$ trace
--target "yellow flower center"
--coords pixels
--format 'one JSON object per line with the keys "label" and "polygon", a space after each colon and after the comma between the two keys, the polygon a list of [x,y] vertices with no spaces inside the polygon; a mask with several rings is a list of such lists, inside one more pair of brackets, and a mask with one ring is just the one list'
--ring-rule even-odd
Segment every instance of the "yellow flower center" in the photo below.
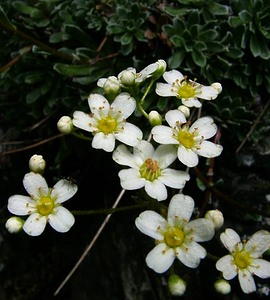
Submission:
{"label": "yellow flower center", "polygon": [[182,81],[178,89],[178,97],[181,98],[187,99],[190,98],[194,98],[196,96],[196,92],[195,88],[192,83],[186,80],[185,80],[183,81]]}
{"label": "yellow flower center", "polygon": [[109,116],[107,116],[100,120],[98,124],[98,129],[105,134],[108,134],[116,131],[117,127],[117,121],[113,118]]}
{"label": "yellow flower center", "polygon": [[245,251],[243,251],[236,253],[236,255],[234,257],[234,262],[237,267],[241,269],[243,269],[247,268],[250,264],[251,257],[250,257],[249,253]]}
{"label": "yellow flower center", "polygon": [[166,233],[165,232],[164,239],[166,244],[170,247],[176,247],[180,246],[183,242],[185,237],[183,230],[177,227],[170,227]]}
{"label": "yellow flower center", "polygon": [[141,166],[139,172],[140,170],[141,177],[145,178],[146,180],[153,181],[158,178],[161,174],[161,171],[157,161],[150,158],[147,158]]}
{"label": "yellow flower center", "polygon": [[38,212],[42,215],[45,216],[49,215],[53,210],[55,206],[54,201],[53,199],[47,196],[45,197],[40,197],[42,198],[38,200],[37,205]]}
{"label": "yellow flower center", "polygon": [[191,133],[187,131],[181,130],[178,133],[177,138],[180,143],[186,148],[189,148],[187,149],[193,148],[193,147],[195,143],[194,139],[194,135]]}

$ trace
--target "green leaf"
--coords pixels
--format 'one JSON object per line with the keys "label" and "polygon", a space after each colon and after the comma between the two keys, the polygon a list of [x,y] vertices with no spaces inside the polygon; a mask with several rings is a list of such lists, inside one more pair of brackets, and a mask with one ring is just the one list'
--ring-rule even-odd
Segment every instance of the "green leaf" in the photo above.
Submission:
{"label": "green leaf", "polygon": [[260,41],[258,40],[256,35],[254,34],[252,34],[250,40],[250,49],[254,57],[256,57],[260,56],[261,52],[260,45]]}
{"label": "green leaf", "polygon": [[177,47],[182,47],[184,45],[184,41],[182,37],[174,35],[174,37],[173,35],[170,39],[174,46]]}
{"label": "green leaf", "polygon": [[93,66],[87,65],[73,65],[58,63],[56,63],[53,67],[54,70],[63,75],[70,76],[70,77],[77,76],[82,76],[91,74],[92,70],[93,70]]}
{"label": "green leaf", "polygon": [[252,15],[246,10],[242,10],[239,14],[239,16],[242,22],[245,24],[250,22],[252,18]]}
{"label": "green leaf", "polygon": [[201,67],[205,67],[206,63],[206,59],[205,55],[201,52],[196,50],[194,50],[191,54],[193,60],[195,64]]}
{"label": "green leaf", "polygon": [[190,10],[185,8],[180,8],[170,7],[168,6],[163,9],[167,14],[168,14],[172,16],[182,16],[187,14]]}
{"label": "green leaf", "polygon": [[224,5],[214,2],[212,2],[208,7],[210,12],[214,15],[229,15],[230,11],[230,6]]}
{"label": "green leaf", "polygon": [[198,36],[199,39],[205,41],[211,41],[215,40],[218,35],[218,32],[217,31],[213,29],[208,29],[210,30],[206,30],[199,33]]}
{"label": "green leaf", "polygon": [[122,34],[121,40],[121,44],[123,45],[126,45],[132,43],[132,35],[130,33],[126,32],[123,36]]}
{"label": "green leaf", "polygon": [[168,60],[168,64],[169,68],[174,69],[178,68],[181,65],[186,53],[184,49],[182,48],[180,49],[173,54]]}
{"label": "green leaf", "polygon": [[7,16],[1,5],[0,6],[0,23],[4,28],[8,28],[12,30],[13,31],[17,30],[16,29],[16,26],[12,24],[8,17]]}
{"label": "green leaf", "polygon": [[86,33],[79,27],[75,25],[71,24],[68,24],[64,25],[64,31],[71,36],[72,39],[75,40],[79,41],[83,44],[89,47],[94,47],[92,46],[96,44],[95,42],[90,35]]}
{"label": "green leaf", "polygon": [[243,23],[243,22],[239,17],[235,16],[231,16],[230,18],[229,16],[228,22],[230,26],[234,28],[239,26],[244,24]]}
{"label": "green leaf", "polygon": [[12,4],[16,10],[22,13],[30,16],[34,18],[39,18],[44,16],[43,12],[40,10],[36,8],[25,4],[24,2],[20,1],[13,1]]}

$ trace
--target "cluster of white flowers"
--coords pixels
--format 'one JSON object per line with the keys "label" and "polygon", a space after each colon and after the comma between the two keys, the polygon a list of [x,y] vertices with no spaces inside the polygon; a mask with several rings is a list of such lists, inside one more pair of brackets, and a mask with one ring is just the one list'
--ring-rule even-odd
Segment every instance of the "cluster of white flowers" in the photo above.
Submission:
{"label": "cluster of white flowers", "polygon": [[[155,246],[146,257],[146,265],[157,273],[172,272],[168,281],[168,288],[173,295],[184,295],[187,283],[175,273],[172,265],[179,262],[189,268],[197,268],[201,260],[207,256],[207,250],[199,243],[210,241],[218,230],[223,226],[224,220],[222,212],[216,209],[208,211],[204,217],[194,218],[196,203],[190,196],[183,194],[182,190],[190,179],[188,169],[199,165],[199,157],[214,158],[222,153],[223,147],[216,142],[210,141],[217,133],[218,128],[211,116],[201,116],[194,120],[190,110],[200,108],[204,100],[214,100],[222,90],[221,84],[216,82],[207,87],[189,79],[177,70],[166,71],[166,64],[164,60],[157,60],[138,73],[135,68],[127,68],[117,75],[99,79],[97,85],[103,90],[103,94],[90,94],[88,100],[90,112],[75,111],[72,118],[64,116],[58,121],[57,126],[60,132],[66,134],[75,134],[76,130],[81,129],[91,133],[92,147],[112,153],[112,158],[118,165],[129,167],[119,171],[120,184],[124,190],[144,189],[146,199],[157,200],[154,210],[143,211],[135,220],[135,225],[141,232],[155,240]],[[50,189],[42,175],[46,166],[42,156],[35,155],[29,161],[30,172],[25,175],[23,185],[30,196],[14,195],[8,199],[8,210],[18,216],[29,216],[26,220],[12,216],[6,223],[6,228],[13,233],[22,230],[33,236],[42,234],[47,222],[58,232],[67,232],[74,223],[74,216],[61,204],[76,193],[77,185],[62,179]],[[252,236],[248,242],[241,242],[237,233],[231,229],[227,229],[220,236],[221,241],[231,253],[217,260],[216,269],[222,272],[224,279],[218,279],[214,286],[219,293],[227,294],[232,289],[227,281],[233,279],[237,274],[243,292],[248,293],[255,291],[256,287],[252,276],[256,275],[262,278],[270,278],[270,263],[260,257],[270,248],[270,235],[268,231],[260,230]],[[169,126],[163,124],[163,116],[158,112],[153,110],[148,113],[144,110],[143,105],[151,88],[156,83],[155,92],[157,97],[175,97],[175,108],[165,112],[164,117]],[[145,117],[151,126],[149,138],[144,137],[143,127],[133,124],[132,119],[139,115]],[[163,206],[158,213],[155,208],[161,207],[159,201],[168,200],[168,188],[175,189],[165,211]],[[166,83],[156,82],[162,76]],[[179,164],[186,170],[176,169]],[[147,88],[140,89],[145,82]],[[142,113],[134,115],[134,111]]]}

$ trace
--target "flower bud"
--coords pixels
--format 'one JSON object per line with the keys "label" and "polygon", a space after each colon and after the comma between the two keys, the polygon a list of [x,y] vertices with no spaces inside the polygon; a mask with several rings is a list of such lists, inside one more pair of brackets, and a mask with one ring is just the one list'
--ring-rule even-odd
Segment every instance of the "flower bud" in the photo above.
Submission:
{"label": "flower bud", "polygon": [[44,160],[42,155],[38,155],[36,154],[32,156],[29,161],[29,168],[32,172],[37,173],[43,174],[46,164],[45,160]]}
{"label": "flower bud", "polygon": [[73,128],[73,124],[72,119],[68,116],[64,116],[60,118],[57,124],[57,127],[60,132],[66,134],[70,134],[72,132]]}
{"label": "flower bud", "polygon": [[221,228],[223,226],[224,222],[224,218],[222,212],[217,209],[213,210],[210,210],[206,212],[205,217],[207,219],[213,223],[215,230],[217,230]]}
{"label": "flower bud", "polygon": [[210,85],[217,90],[219,94],[222,92],[222,85],[220,83],[216,82]]}
{"label": "flower bud", "polygon": [[131,69],[127,69],[123,71],[122,71],[119,77],[119,79],[122,85],[127,87],[133,85],[135,83],[135,79],[136,75]]}
{"label": "flower bud", "polygon": [[6,222],[5,226],[6,228],[9,232],[10,233],[18,233],[22,229],[24,222],[25,221],[18,217],[13,217],[9,218]]}
{"label": "flower bud", "polygon": [[159,60],[155,63],[157,65],[157,69],[153,72],[152,77],[155,79],[157,79],[163,75],[166,70],[167,65],[165,61],[161,59]]}
{"label": "flower bud", "polygon": [[227,283],[229,282],[223,279],[220,279],[215,282],[214,286],[217,292],[224,295],[229,294],[231,291],[231,287],[229,283]]}
{"label": "flower bud", "polygon": [[187,119],[190,115],[190,109],[187,107],[183,105],[182,105],[178,107],[178,110],[182,112],[185,116]]}
{"label": "flower bud", "polygon": [[160,114],[156,111],[155,112],[154,110],[150,112],[149,115],[149,121],[151,125],[152,126],[161,125],[162,123],[162,118]]}
{"label": "flower bud", "polygon": [[175,274],[171,274],[168,280],[168,288],[171,295],[176,296],[181,296],[185,293],[186,287],[186,282],[179,277],[179,276]]}
{"label": "flower bud", "polygon": [[120,84],[118,80],[115,76],[109,76],[105,82],[104,83],[103,88],[106,95],[109,100],[113,100],[119,92],[120,90]]}

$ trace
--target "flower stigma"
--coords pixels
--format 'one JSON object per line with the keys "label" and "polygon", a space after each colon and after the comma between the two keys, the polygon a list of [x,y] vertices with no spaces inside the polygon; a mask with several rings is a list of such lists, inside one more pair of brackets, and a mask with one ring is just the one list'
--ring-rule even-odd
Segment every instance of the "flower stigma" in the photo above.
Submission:
{"label": "flower stigma", "polygon": [[109,134],[115,131],[117,127],[117,121],[113,118],[109,116],[106,117],[101,119],[98,124],[98,129],[105,134]]}
{"label": "flower stigma", "polygon": [[50,215],[53,210],[55,206],[54,201],[53,199],[47,196],[40,198],[37,203],[37,209],[40,214],[44,216]]}
{"label": "flower stigma", "polygon": [[195,142],[194,139],[194,135],[191,133],[185,130],[180,130],[177,135],[177,139],[184,147],[189,149],[193,148]]}
{"label": "flower stigma", "polygon": [[250,264],[250,255],[249,253],[245,251],[240,251],[242,252],[237,252],[234,257],[234,262],[239,269],[246,269]]}
{"label": "flower stigma", "polygon": [[187,99],[196,97],[196,88],[194,82],[185,79],[180,82],[178,78],[172,85],[174,86],[172,87],[176,87],[177,97],[181,99]]}
{"label": "flower stigma", "polygon": [[157,161],[150,158],[149,158],[144,161],[140,168],[140,172],[141,176],[147,180],[151,181],[151,182],[158,178],[161,174],[161,171]]}
{"label": "flower stigma", "polygon": [[166,233],[165,232],[164,239],[166,243],[169,247],[176,247],[180,246],[183,242],[185,237],[185,235],[182,229],[177,227],[170,227]]}

